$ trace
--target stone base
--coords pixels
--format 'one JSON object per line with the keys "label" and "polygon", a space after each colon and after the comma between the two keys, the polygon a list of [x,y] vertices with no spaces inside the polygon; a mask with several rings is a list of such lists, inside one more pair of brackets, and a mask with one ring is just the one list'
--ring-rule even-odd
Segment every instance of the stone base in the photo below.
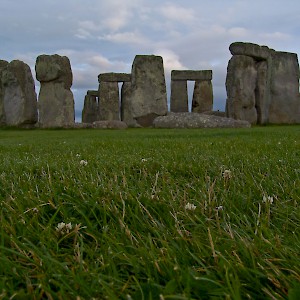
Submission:
{"label": "stone base", "polygon": [[92,123],[75,123],[73,127],[69,127],[67,128],[82,129],[123,129],[127,129],[128,127],[126,123],[118,120],[113,120],[107,121],[107,120],[105,121],[96,121]]}
{"label": "stone base", "polygon": [[166,116],[157,117],[154,121],[152,125],[156,128],[250,128],[251,124],[247,121],[235,120],[230,118],[226,118],[212,115],[201,114],[197,113],[170,113]]}

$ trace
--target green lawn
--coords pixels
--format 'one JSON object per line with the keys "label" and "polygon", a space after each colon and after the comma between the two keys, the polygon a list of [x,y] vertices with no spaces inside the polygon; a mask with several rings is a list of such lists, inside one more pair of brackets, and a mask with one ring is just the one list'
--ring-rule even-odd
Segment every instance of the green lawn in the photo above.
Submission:
{"label": "green lawn", "polygon": [[101,130],[0,130],[0,221],[0,299],[212,299],[300,299],[300,126],[275,126],[244,129],[159,130],[155,129]]}

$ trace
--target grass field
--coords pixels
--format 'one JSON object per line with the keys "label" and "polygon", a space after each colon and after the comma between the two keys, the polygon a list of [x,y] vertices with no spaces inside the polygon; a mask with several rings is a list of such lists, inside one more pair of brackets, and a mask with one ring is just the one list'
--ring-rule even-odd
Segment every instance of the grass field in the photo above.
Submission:
{"label": "grass field", "polygon": [[0,299],[223,299],[300,299],[300,126],[278,126],[246,129],[176,130],[133,129],[121,131],[102,130],[0,130],[0,221]]}

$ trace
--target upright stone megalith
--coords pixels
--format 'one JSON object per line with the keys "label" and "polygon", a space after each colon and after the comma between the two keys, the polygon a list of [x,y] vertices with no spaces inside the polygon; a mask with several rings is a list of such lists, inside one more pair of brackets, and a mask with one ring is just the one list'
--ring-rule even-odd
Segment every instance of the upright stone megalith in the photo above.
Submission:
{"label": "upright stone megalith", "polygon": [[[284,52],[279,52],[264,46],[248,43],[237,42],[230,45],[229,49],[233,56],[230,60],[228,65],[226,83],[227,94],[226,111],[227,116],[237,119],[247,120],[253,124],[265,124],[269,123],[284,124],[300,123],[300,106],[299,83],[299,66],[297,54]],[[254,116],[256,113],[256,120]]]}
{"label": "upright stone megalith", "polygon": [[84,100],[84,105],[82,113],[82,122],[85,123],[92,123],[99,120],[99,109],[98,105],[99,91],[89,90],[88,90]]}
{"label": "upright stone megalith", "polygon": [[128,126],[133,127],[137,126],[137,124],[136,120],[133,119],[132,105],[131,98],[132,90],[132,86],[131,81],[129,82],[125,82],[122,84],[121,93],[121,120],[125,122]]}
{"label": "upright stone megalith", "polygon": [[1,83],[2,87],[1,97],[3,101],[3,106],[5,118],[5,124],[10,126],[31,127],[38,121],[37,104],[37,96],[35,90],[35,86],[30,67],[25,63],[19,60],[13,60],[2,69]]}
{"label": "upright stone megalith", "polygon": [[226,86],[227,92],[227,106],[226,108],[229,116],[235,119],[240,120],[246,120],[252,124],[256,124],[257,120],[257,112],[255,106],[255,91],[257,76],[256,64],[253,58],[243,55],[234,55],[229,62],[227,70]]}
{"label": "upright stone megalith", "polygon": [[99,119],[100,121],[109,120],[107,121],[114,120],[120,120],[119,96],[119,91],[118,82],[109,82],[101,81],[99,85]]}
{"label": "upright stone megalith", "polygon": [[2,74],[6,67],[7,67],[8,63],[8,62],[4,60],[0,60],[0,126],[2,126],[6,124],[6,121],[4,107],[4,88],[2,84]]}
{"label": "upright stone megalith", "polygon": [[209,80],[204,81],[196,80],[195,82],[193,95],[192,102],[192,112],[202,113],[205,112],[212,111],[213,107],[213,93],[212,82]]}
{"label": "upright stone megalith", "polygon": [[98,115],[100,121],[104,121],[120,120],[121,116],[121,107],[118,82],[122,82],[123,84],[131,82],[131,74],[125,73],[116,73],[112,72],[110,73],[103,73],[99,74],[98,78],[99,84],[99,105],[98,110],[99,108]]}
{"label": "upright stone megalith", "polygon": [[134,60],[132,67],[131,79],[131,83],[126,85],[123,91],[126,95],[122,100],[122,104],[124,107],[122,115],[125,118],[122,120],[130,126],[140,126],[144,127],[151,126],[154,119],[158,116],[162,116],[167,114],[167,97],[163,61],[162,57],[151,55],[137,55]]}
{"label": "upright stone megalith", "polygon": [[192,111],[199,113],[206,111],[211,111],[213,104],[213,93],[211,80],[212,80],[212,70],[172,70],[171,75],[171,91],[170,108],[171,112],[189,112],[188,102],[187,81],[195,81],[194,94],[193,92]]}
{"label": "upright stone megalith", "polygon": [[272,78],[270,90],[271,92],[272,100],[269,107],[269,123],[300,123],[300,106],[299,83],[299,66],[297,54],[284,52],[277,52],[272,53]]}
{"label": "upright stone megalith", "polygon": [[188,112],[189,110],[188,101],[188,97],[187,80],[171,80],[171,93],[170,108],[171,112]]}
{"label": "upright stone megalith", "polygon": [[39,82],[40,80],[41,86],[38,99],[39,115],[39,123],[41,127],[66,127],[73,126],[75,121],[74,102],[73,94],[70,89],[71,88],[73,79],[71,67],[69,59],[65,56],[60,56],[56,54],[54,55],[39,55],[36,61],[36,77]]}

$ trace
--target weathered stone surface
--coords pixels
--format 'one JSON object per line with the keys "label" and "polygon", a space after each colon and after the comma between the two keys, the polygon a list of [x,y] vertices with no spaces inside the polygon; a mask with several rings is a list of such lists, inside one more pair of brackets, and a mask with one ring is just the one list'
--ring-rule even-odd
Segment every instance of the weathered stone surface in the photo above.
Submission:
{"label": "weathered stone surface", "polygon": [[257,76],[256,64],[254,59],[248,56],[240,55],[235,55],[230,59],[227,70],[226,85],[227,95],[226,112],[228,117],[238,120],[245,120],[253,124],[257,124],[257,112],[255,106],[256,100],[255,96],[255,92]]}
{"label": "weathered stone surface", "polygon": [[108,82],[131,82],[131,74],[125,73],[115,73],[111,72],[113,73],[105,73],[99,74],[98,79],[99,83],[103,82],[101,81]]}
{"label": "weathered stone surface", "polygon": [[87,95],[92,96],[99,97],[99,91],[97,90],[88,90],[87,93]]}
{"label": "weathered stone surface", "polygon": [[39,82],[40,80],[41,86],[38,100],[39,114],[39,122],[41,127],[66,127],[73,126],[75,118],[74,105],[74,100],[73,95],[70,89],[72,85],[73,76],[69,59],[65,56],[53,55],[41,55],[37,57],[36,64],[36,77]]}
{"label": "weathered stone surface", "polygon": [[[300,123],[300,106],[299,83],[299,66],[297,54],[284,52],[278,52],[265,46],[261,46],[249,43],[234,43],[230,45],[230,50],[233,56],[228,65],[228,70],[226,86],[228,96],[226,106],[227,115],[237,119],[246,119],[255,125],[255,119],[253,111],[253,104],[257,113],[256,122],[259,124],[273,123],[278,124]],[[248,61],[253,60],[255,64],[255,68],[257,73],[255,86],[253,85],[254,79],[253,63],[244,64],[246,60]]]}
{"label": "weathered stone surface", "polygon": [[212,71],[210,70],[172,70],[171,73],[171,80],[189,80],[193,81],[200,80],[212,80]]}
{"label": "weathered stone surface", "polygon": [[96,121],[92,123],[76,123],[72,126],[71,126],[67,128],[82,129],[127,129],[128,127],[126,123],[121,121],[115,120],[107,120],[105,121]]}
{"label": "weathered stone surface", "polygon": [[85,123],[92,123],[98,120],[99,120],[99,112],[98,101],[98,97],[93,94],[94,93],[88,93],[91,91],[88,91],[86,96],[85,97],[84,101],[84,105],[82,113],[82,122]]}
{"label": "weathered stone surface", "polygon": [[195,83],[192,102],[192,112],[202,113],[207,111],[211,111],[213,108],[213,93],[212,82],[210,81],[195,81]]}
{"label": "weathered stone surface", "polygon": [[99,120],[120,120],[119,94],[119,91],[118,82],[106,82],[102,81],[99,85]]}
{"label": "weathered stone surface", "polygon": [[186,113],[170,113],[166,116],[157,117],[154,121],[153,124],[155,128],[247,128],[252,127],[250,123],[246,121],[230,119],[231,118],[225,118],[212,115],[184,112]]}
{"label": "weathered stone surface", "polygon": [[218,116],[220,117],[224,117],[225,119],[226,115],[226,112],[222,111],[218,111],[220,110],[216,111],[209,111],[203,112],[203,114],[210,115]]}
{"label": "weathered stone surface", "polygon": [[0,61],[0,126],[2,126],[6,124],[6,121],[4,107],[4,89],[2,85],[2,74],[5,69],[9,63],[7,61],[1,60]]}
{"label": "weathered stone surface", "polygon": [[81,122],[83,123],[76,123],[78,122],[74,123],[73,127],[70,128],[79,129],[88,129],[93,128],[93,124],[91,123],[87,123]]}
{"label": "weathered stone surface", "polygon": [[274,52],[272,56],[272,71],[271,94],[272,100],[269,109],[269,122],[272,123],[280,124],[287,123],[285,124],[300,123],[300,107],[299,84],[299,67],[297,55],[298,54],[282,52]]}
{"label": "weathered stone surface", "polygon": [[130,126],[142,126],[146,127],[152,125],[153,120],[156,116],[165,115],[167,112],[167,98],[163,62],[162,57],[151,55],[137,55],[134,60],[132,67],[131,78],[131,85],[126,85],[126,99],[121,100],[124,107],[122,115],[123,115],[123,120]]}
{"label": "weathered stone surface", "polygon": [[271,54],[272,51],[275,51],[265,46],[260,46],[256,44],[251,43],[235,42],[230,45],[229,49],[232,55],[243,55],[252,57],[259,60],[262,59],[267,60]]}
{"label": "weathered stone surface", "polygon": [[121,120],[125,122],[130,127],[142,127],[142,126],[138,124],[136,119],[134,119],[133,114],[132,99],[131,101],[132,91],[132,86],[131,82],[124,82],[121,89]]}
{"label": "weathered stone surface", "polygon": [[188,96],[187,85],[187,81],[183,81],[171,80],[171,91],[170,104],[170,108],[171,112],[187,112],[189,111],[188,104]]}
{"label": "weathered stone surface", "polygon": [[99,121],[93,122],[93,128],[104,129],[124,129],[128,128],[127,124],[125,122],[117,120],[108,120],[104,121]]}
{"label": "weathered stone surface", "polygon": [[26,63],[18,60],[14,60],[7,65],[6,68],[2,69],[2,95],[5,120],[6,125],[13,126],[20,126],[29,127],[37,122],[38,117],[37,108],[37,95],[36,95],[34,82],[30,68]]}
{"label": "weathered stone surface", "polygon": [[257,123],[260,124],[267,124],[269,120],[269,108],[271,100],[270,86],[271,78],[271,68],[268,67],[268,62],[266,61],[260,61],[256,63],[257,75],[257,80],[255,92],[256,102],[255,104],[257,112]]}

